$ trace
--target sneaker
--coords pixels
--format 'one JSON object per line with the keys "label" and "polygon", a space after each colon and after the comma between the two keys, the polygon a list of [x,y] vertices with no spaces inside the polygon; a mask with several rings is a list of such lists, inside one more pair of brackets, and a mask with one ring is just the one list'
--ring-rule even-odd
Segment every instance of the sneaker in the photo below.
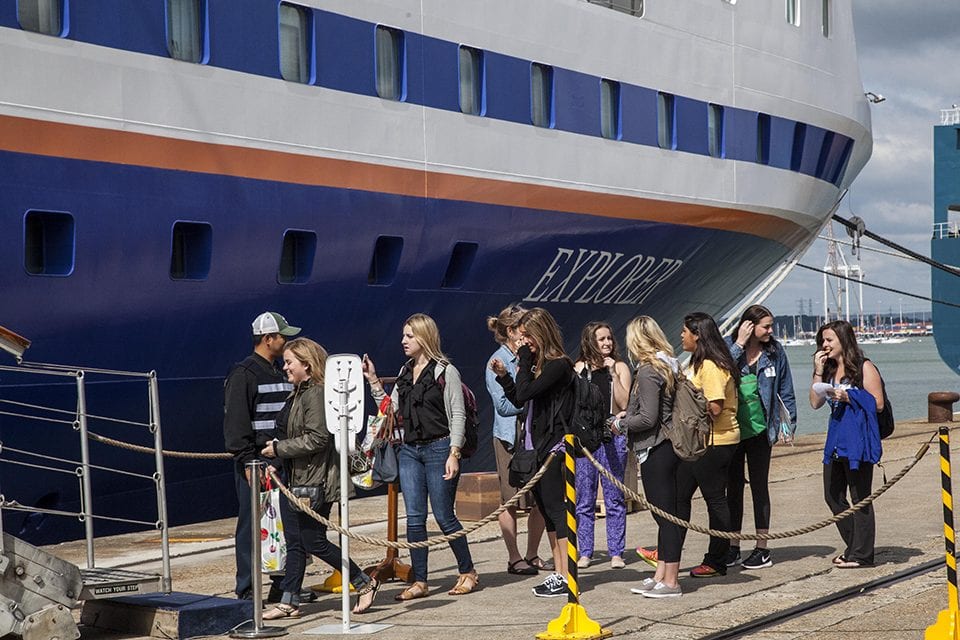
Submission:
{"label": "sneaker", "polygon": [[577,564],[578,568],[588,568],[591,563],[591,556],[582,556],[578,559]]}
{"label": "sneaker", "polygon": [[722,575],[720,571],[706,564],[701,564],[691,570],[689,575],[694,578],[710,578]]}
{"label": "sneaker", "polygon": [[747,559],[743,561],[742,565],[743,569],[760,569],[772,566],[772,562],[771,555],[768,549],[755,548]]}
{"label": "sneaker", "polygon": [[638,587],[634,587],[630,589],[630,592],[636,594],[642,594],[654,588],[659,583],[652,578],[645,578]]}
{"label": "sneaker", "polygon": [[566,579],[558,573],[552,573],[545,579],[543,583],[531,589],[536,597],[559,597],[566,596],[568,591],[568,584]]}
{"label": "sneaker", "polygon": [[741,564],[740,548],[731,546],[729,550],[725,559],[725,567],[733,567]]}
{"label": "sneaker", "polygon": [[658,562],[658,551],[656,547],[651,548],[643,547],[637,547],[636,551],[643,561],[656,569]]}
{"label": "sneaker", "polygon": [[642,592],[642,596],[650,598],[661,598],[678,597],[682,595],[682,590],[679,585],[673,588],[669,587],[663,583],[658,582],[652,589]]}
{"label": "sneaker", "polygon": [[610,564],[612,569],[622,569],[626,566],[624,561],[621,556],[612,556]]}

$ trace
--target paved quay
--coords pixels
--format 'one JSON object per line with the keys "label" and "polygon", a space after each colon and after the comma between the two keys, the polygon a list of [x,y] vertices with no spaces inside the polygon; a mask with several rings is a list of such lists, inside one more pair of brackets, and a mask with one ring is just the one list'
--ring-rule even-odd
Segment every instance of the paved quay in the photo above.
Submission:
{"label": "paved quay", "polygon": [[[694,579],[681,572],[682,598],[654,600],[631,594],[628,590],[651,572],[631,549],[639,544],[654,544],[656,528],[648,511],[628,515],[626,569],[612,570],[605,552],[603,519],[597,519],[597,550],[592,567],[580,571],[581,602],[590,616],[619,637],[651,640],[707,638],[720,631],[943,558],[943,529],[938,446],[936,441],[918,465],[877,501],[876,567],[845,571],[833,567],[830,560],[843,549],[835,525],[795,538],[770,542],[775,566],[755,572],[732,568],[725,578]],[[401,583],[385,583],[371,611],[352,620],[392,625],[370,637],[380,640],[410,640],[430,637],[468,640],[483,638],[532,638],[558,616],[565,598],[536,599],[530,591],[542,578],[507,575],[505,552],[496,522],[486,525],[470,536],[472,555],[481,578],[479,591],[459,598],[445,594],[456,580],[456,565],[448,546],[435,547],[430,553],[430,597],[405,603],[392,600],[403,588]],[[941,609],[947,608],[945,571],[943,567],[754,632],[749,637],[779,640],[799,639],[830,640],[869,637],[873,640],[920,638]],[[800,436],[795,447],[776,447],[771,470],[772,532],[804,527],[831,516],[822,498],[821,464],[823,435]],[[232,519],[172,528],[173,587],[177,591],[233,597]],[[157,532],[147,532],[97,540],[97,565],[159,570]],[[883,443],[887,477],[892,477],[906,465],[937,428],[924,422],[900,422],[894,435]],[[292,639],[316,638],[307,632],[319,626],[340,624],[340,595],[324,594],[317,602],[303,605],[304,618],[268,623],[286,627]],[[363,534],[385,538],[385,496],[351,501],[351,521]],[[688,569],[698,564],[707,545],[703,534],[688,534],[681,567]],[[352,541],[350,554],[364,567],[383,558],[383,549]],[[82,565],[84,556],[83,542],[49,546],[55,554]],[[82,626],[82,640],[113,640],[141,638]],[[319,562],[309,565],[305,585],[320,584],[330,571]],[[952,430],[954,467],[960,469],[960,434]],[[693,522],[706,523],[702,500],[695,499]],[[748,489],[744,513],[752,514]],[[878,468],[874,488],[884,482]],[[540,556],[549,555],[544,539]],[[742,547],[749,552],[752,543],[744,540]]]}

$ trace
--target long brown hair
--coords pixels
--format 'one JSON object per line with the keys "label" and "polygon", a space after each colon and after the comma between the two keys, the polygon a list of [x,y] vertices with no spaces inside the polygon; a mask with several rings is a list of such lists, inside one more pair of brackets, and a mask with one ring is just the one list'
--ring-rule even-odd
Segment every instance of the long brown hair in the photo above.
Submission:
{"label": "long brown hair", "polygon": [[558,324],[550,313],[545,309],[537,307],[526,312],[521,318],[519,323],[527,334],[532,337],[538,346],[537,355],[537,369],[535,375],[539,376],[546,360],[569,359],[564,352],[562,334]]}
{"label": "long brown hair", "polygon": [[599,348],[597,343],[596,334],[598,330],[605,328],[610,332],[613,343],[613,349],[610,356],[614,361],[620,361],[617,342],[612,328],[608,323],[600,321],[592,321],[585,326],[581,334],[580,351],[577,360],[586,364],[588,368],[593,369],[602,368],[604,357]]}
{"label": "long brown hair", "polygon": [[691,356],[690,362],[693,372],[697,373],[705,360],[712,360],[717,367],[728,372],[733,378],[735,385],[740,385],[740,370],[736,365],[713,317],[703,312],[695,312],[685,316],[683,321],[684,325],[690,332],[698,337],[696,347]]}
{"label": "long brown hair", "polygon": [[[816,345],[818,350],[822,349],[824,330],[833,330],[841,345],[841,358],[843,362],[844,374],[850,384],[858,388],[863,388],[863,364],[865,357],[856,340],[855,333],[851,324],[843,320],[837,320],[825,324],[819,328],[816,337]],[[828,358],[825,363],[823,372],[822,381],[828,382],[832,381],[839,364],[832,358]]]}

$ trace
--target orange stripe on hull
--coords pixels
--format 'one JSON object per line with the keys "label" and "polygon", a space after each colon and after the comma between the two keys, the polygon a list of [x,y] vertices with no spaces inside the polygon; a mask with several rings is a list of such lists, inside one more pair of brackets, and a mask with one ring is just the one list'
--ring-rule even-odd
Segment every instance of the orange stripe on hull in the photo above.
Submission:
{"label": "orange stripe on hull", "polygon": [[153,135],[0,115],[0,150],[27,154],[229,176],[299,184],[528,208],[651,222],[659,222],[738,232],[774,240],[791,247],[808,235],[809,231],[796,223],[767,215],[741,210],[499,180],[392,167],[369,163],[186,140]]}

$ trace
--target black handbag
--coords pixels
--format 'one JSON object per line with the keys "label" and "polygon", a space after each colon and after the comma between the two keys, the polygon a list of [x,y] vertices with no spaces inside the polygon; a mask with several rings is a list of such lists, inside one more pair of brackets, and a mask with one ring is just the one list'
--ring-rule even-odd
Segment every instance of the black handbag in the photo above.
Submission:
{"label": "black handbag", "polygon": [[372,478],[374,482],[385,483],[393,483],[398,481],[399,471],[397,453],[397,445],[389,440],[382,440],[374,450],[374,455],[372,467]]}
{"label": "black handbag", "polygon": [[518,488],[522,488],[535,474],[538,468],[537,463],[537,453],[535,450],[517,449],[510,460],[509,469],[508,481],[511,487]]}

